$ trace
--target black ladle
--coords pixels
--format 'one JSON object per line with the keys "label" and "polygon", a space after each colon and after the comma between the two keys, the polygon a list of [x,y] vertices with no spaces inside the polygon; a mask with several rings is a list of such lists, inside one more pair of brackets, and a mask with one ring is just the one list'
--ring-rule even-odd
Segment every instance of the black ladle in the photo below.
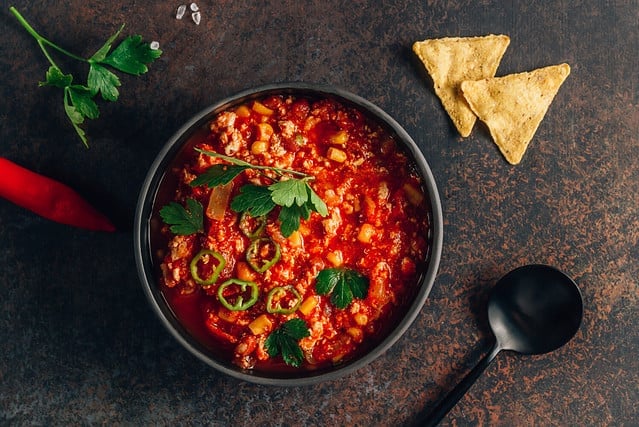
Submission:
{"label": "black ladle", "polygon": [[575,282],[564,273],[553,267],[538,264],[524,266],[513,270],[498,281],[489,299],[488,308],[488,317],[491,328],[496,339],[492,349],[438,405],[432,412],[417,420],[417,425],[434,426],[440,422],[479,377],[490,363],[501,350],[509,350],[524,354],[543,354],[554,350],[565,344],[575,335],[581,323],[583,311],[583,305],[581,293]]}

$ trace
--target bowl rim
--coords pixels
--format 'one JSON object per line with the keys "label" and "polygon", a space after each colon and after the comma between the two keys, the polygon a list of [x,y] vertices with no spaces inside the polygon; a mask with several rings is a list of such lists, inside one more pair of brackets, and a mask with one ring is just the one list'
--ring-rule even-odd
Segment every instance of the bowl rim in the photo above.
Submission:
{"label": "bowl rim", "polygon": [[[367,365],[384,353],[401,338],[419,314],[433,286],[439,266],[443,243],[443,218],[440,198],[432,171],[417,144],[397,121],[375,104],[353,93],[341,88],[327,85],[297,82],[287,82],[264,85],[243,90],[212,104],[193,116],[176,131],[161,148],[149,168],[140,190],[135,213],[133,238],[136,268],[146,296],[156,314],[173,337],[192,354],[213,368],[234,378],[258,384],[284,386],[303,386],[337,379],[354,372]],[[161,293],[155,277],[151,252],[150,225],[154,201],[167,166],[192,134],[215,115],[231,106],[276,93],[284,93],[332,97],[351,104],[367,112],[376,120],[384,124],[394,132],[404,149],[408,150],[419,171],[431,205],[430,244],[426,270],[421,279],[420,288],[411,304],[407,306],[407,311],[388,335],[362,356],[328,371],[304,371],[304,377],[269,377],[257,372],[242,370],[215,360],[205,354],[205,348],[189,335],[176,319]]]}

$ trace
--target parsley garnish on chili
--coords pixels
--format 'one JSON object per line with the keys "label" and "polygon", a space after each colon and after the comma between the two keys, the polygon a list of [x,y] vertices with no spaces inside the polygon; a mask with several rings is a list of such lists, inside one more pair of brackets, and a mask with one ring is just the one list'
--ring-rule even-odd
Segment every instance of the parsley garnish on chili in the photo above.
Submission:
{"label": "parsley garnish on chili", "polygon": [[354,297],[362,299],[367,296],[370,279],[354,270],[343,268],[329,268],[319,272],[316,278],[316,290],[319,295],[331,295],[330,300],[332,304],[341,309],[346,308],[352,301]]}
{"label": "parsley garnish on chili", "polygon": [[328,215],[328,209],[325,203],[312,188],[309,183],[314,177],[295,170],[253,164],[214,152],[195,148],[198,152],[213,157],[222,159],[232,164],[219,164],[213,165],[191,182],[192,186],[206,185],[210,188],[228,183],[245,170],[270,171],[276,174],[279,179],[268,178],[276,182],[267,186],[247,184],[240,188],[240,193],[231,201],[231,209],[241,213],[246,212],[255,217],[267,215],[277,206],[281,207],[278,218],[280,222],[280,230],[284,237],[288,237],[299,228],[301,219],[309,219],[311,212],[316,212],[323,216]]}
{"label": "parsley garnish on chili", "polygon": [[305,321],[299,318],[295,318],[287,321],[269,335],[264,344],[267,351],[270,357],[275,357],[280,354],[286,364],[295,367],[300,367],[303,360],[303,354],[299,344],[300,339],[310,336],[310,331]]}
{"label": "parsley garnish on chili", "polygon": [[186,201],[186,208],[176,202],[172,202],[162,208],[159,213],[165,223],[170,226],[170,230],[175,234],[180,235],[188,235],[198,233],[204,231],[203,207],[201,203],[189,197]]}

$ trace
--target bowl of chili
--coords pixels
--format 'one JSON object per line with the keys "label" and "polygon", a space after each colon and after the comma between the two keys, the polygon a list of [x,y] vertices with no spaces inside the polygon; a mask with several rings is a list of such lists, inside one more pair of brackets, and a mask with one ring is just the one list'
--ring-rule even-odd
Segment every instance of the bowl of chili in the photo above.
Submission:
{"label": "bowl of chili", "polygon": [[245,91],[215,103],[193,117],[170,138],[154,160],[140,190],[135,219],[134,246],[138,274],[151,306],[169,332],[192,354],[219,371],[239,379],[260,384],[294,386],[333,380],[355,371],[379,357],[401,337],[417,317],[433,285],[440,260],[443,231],[441,205],[434,177],[416,142],[391,116],[364,98],[338,88],[301,83],[273,84]]}

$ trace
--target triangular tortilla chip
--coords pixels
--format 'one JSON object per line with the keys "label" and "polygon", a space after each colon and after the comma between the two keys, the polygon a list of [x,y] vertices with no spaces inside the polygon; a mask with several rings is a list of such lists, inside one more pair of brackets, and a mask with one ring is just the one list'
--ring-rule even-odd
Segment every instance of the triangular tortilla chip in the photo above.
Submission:
{"label": "triangular tortilla chip", "polygon": [[462,136],[466,137],[470,134],[477,118],[470,109],[460,91],[461,82],[467,80],[477,80],[494,76],[503,55],[510,42],[509,36],[503,35],[488,35],[479,37],[456,37],[426,40],[413,43],[413,50],[424,65],[429,74],[433,78],[435,92],[440,99],[449,116]]}
{"label": "triangular tortilla chip", "polygon": [[570,68],[568,64],[560,64],[522,73],[485,79],[477,81],[466,81],[462,83],[461,88],[464,96],[475,114],[487,125],[494,141],[508,162],[514,165],[519,163],[538,127],[546,113],[559,88],[570,73]]}

